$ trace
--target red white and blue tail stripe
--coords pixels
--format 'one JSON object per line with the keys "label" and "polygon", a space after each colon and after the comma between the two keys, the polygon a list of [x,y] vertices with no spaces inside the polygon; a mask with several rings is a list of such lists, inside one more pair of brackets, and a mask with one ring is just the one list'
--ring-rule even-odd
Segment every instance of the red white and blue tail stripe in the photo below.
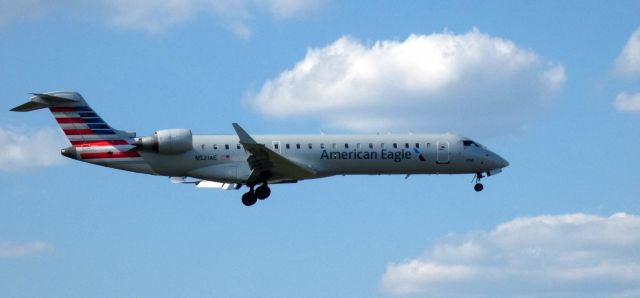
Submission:
{"label": "red white and blue tail stripe", "polygon": [[66,148],[62,151],[63,155],[72,158],[94,163],[99,163],[109,166],[114,163],[120,164],[124,163],[139,162],[144,161],[136,147],[132,144],[135,134],[114,129],[110,126],[90,107],[78,92],[51,92],[49,93],[34,93],[29,101],[12,109],[12,111],[25,112],[45,108],[49,109],[71,143],[72,147]]}
{"label": "red white and blue tail stripe", "polygon": [[73,146],[77,148],[84,148],[80,150],[79,159],[126,159],[139,158],[140,155],[131,144],[132,138],[126,136],[126,133],[116,130],[111,127],[96,113],[87,105],[83,106],[67,107],[50,107],[49,109]]}

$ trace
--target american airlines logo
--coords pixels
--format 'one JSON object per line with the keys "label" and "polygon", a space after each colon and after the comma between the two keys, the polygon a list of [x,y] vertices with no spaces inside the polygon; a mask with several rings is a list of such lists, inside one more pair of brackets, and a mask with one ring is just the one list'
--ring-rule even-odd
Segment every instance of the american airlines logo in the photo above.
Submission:
{"label": "american airlines logo", "polygon": [[414,148],[415,153],[418,154],[418,157],[421,162],[425,162],[426,160],[422,153],[416,148]]}

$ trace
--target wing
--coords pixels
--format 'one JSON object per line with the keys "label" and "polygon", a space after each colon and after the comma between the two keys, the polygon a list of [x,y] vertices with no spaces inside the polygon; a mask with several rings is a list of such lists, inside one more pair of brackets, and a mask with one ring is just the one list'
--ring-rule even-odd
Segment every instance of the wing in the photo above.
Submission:
{"label": "wing", "polygon": [[225,190],[229,190],[238,189],[242,186],[241,184],[227,183],[218,182],[205,180],[187,180],[187,177],[170,177],[170,182],[178,184],[193,184],[197,187],[202,188],[216,188]]}
{"label": "wing", "polygon": [[237,122],[232,124],[240,140],[240,143],[250,155],[247,161],[252,171],[247,183],[249,185],[255,184],[264,181],[269,181],[269,179],[278,180],[298,180],[312,178],[316,175],[316,172],[308,168],[306,168],[292,161],[272,150],[268,148],[263,144],[257,143]]}

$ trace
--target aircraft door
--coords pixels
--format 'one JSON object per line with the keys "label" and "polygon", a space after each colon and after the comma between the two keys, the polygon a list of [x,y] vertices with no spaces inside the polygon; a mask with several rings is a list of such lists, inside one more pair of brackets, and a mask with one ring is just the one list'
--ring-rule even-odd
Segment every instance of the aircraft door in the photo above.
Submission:
{"label": "aircraft door", "polygon": [[276,152],[280,154],[281,154],[281,146],[280,141],[273,141],[272,144],[272,149]]}
{"label": "aircraft door", "polygon": [[449,142],[447,141],[438,141],[437,144],[437,163],[444,164],[449,163],[450,161],[450,153]]}

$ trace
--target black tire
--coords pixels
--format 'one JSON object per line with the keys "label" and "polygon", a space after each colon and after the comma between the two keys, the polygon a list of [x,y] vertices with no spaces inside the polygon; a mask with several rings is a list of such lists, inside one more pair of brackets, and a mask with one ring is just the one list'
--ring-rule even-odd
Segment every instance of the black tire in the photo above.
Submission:
{"label": "black tire", "polygon": [[474,187],[474,190],[477,192],[479,192],[483,190],[483,185],[480,183],[476,183]]}
{"label": "black tire", "polygon": [[250,206],[254,205],[257,201],[257,199],[256,194],[250,191],[242,195],[242,203],[246,206]]}
{"label": "black tire", "polygon": [[271,191],[269,187],[265,184],[264,184],[260,186],[255,190],[255,194],[258,199],[263,200],[269,197],[271,193]]}

